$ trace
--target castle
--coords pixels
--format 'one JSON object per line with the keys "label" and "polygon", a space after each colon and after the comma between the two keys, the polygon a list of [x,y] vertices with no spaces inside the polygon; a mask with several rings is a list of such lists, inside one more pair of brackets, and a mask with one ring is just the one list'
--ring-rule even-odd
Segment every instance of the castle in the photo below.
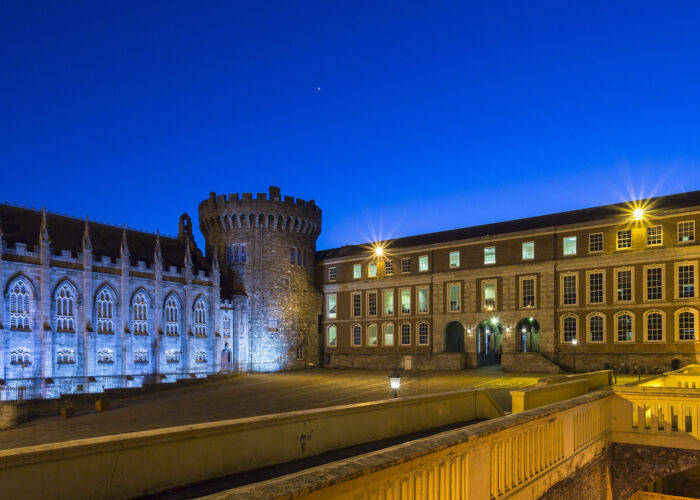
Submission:
{"label": "castle", "polygon": [[200,228],[205,238],[204,253],[195,245],[189,216],[182,214],[176,238],[8,205],[0,205],[0,375],[7,399],[17,387],[36,387],[44,397],[111,387],[137,386],[147,381],[166,382],[225,371],[276,371],[316,366],[421,369],[457,369],[499,362],[507,370],[544,372],[577,366],[579,370],[609,367],[655,371],[700,362],[699,340],[698,257],[695,224],[700,208],[700,191],[612,205],[315,252],[323,216],[314,202],[283,196],[272,186],[267,193],[218,196],[214,193],[199,205]]}

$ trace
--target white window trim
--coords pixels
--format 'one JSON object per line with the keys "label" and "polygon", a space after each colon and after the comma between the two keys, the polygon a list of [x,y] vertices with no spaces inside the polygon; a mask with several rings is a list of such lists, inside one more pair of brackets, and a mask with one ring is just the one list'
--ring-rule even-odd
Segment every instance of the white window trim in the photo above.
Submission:
{"label": "white window trim", "polygon": [[[353,264],[353,280],[362,279],[362,265],[361,263],[359,264]],[[355,271],[358,267],[360,270],[360,276],[355,276]]]}
{"label": "white window trim", "polygon": [[[694,300],[698,300],[698,260],[692,261],[683,261],[674,263],[674,299],[684,301]],[[692,264],[694,267],[694,297],[683,298],[679,297],[679,283],[678,268],[681,266],[687,266]]]}
{"label": "white window trim", "polygon": [[[337,319],[337,315],[338,301],[337,294],[327,294],[326,297],[326,315],[327,319]],[[330,297],[335,297],[336,312],[332,315],[331,316],[330,307]]]}
{"label": "white window trim", "polygon": [[[372,279],[376,279],[378,277],[379,273],[379,267],[377,262],[369,262],[367,266],[367,277]],[[370,270],[372,265],[376,266],[375,267],[375,271],[374,276],[371,275]]]}
{"label": "white window trim", "polygon": [[[329,282],[333,282],[337,281],[337,267],[335,266],[329,266],[328,269],[328,280]],[[331,269],[335,270],[335,278],[331,278]]]}
{"label": "white window trim", "polygon": [[[598,232],[596,233],[589,233],[588,238],[588,252],[586,253],[593,254],[601,254],[604,252],[604,248],[605,236],[603,232]],[[601,241],[601,246],[602,246],[601,250],[596,250],[592,251],[590,250],[591,246],[591,237],[592,235],[596,235],[599,234],[602,236]]]}
{"label": "white window trim", "polygon": [[[699,316],[700,314],[696,308],[690,307],[683,307],[674,311],[674,338],[675,342],[684,343],[688,343],[699,342],[698,328],[699,324]],[[695,340],[679,340],[679,334],[678,321],[680,314],[685,312],[690,312],[694,314],[694,318]]]}
{"label": "white window trim", "polygon": [[[560,274],[560,281],[559,285],[560,297],[560,303],[561,307],[578,307],[580,300],[580,290],[579,271],[573,272],[565,272]],[[569,276],[575,276],[576,280],[576,299],[575,303],[571,304],[564,304],[564,285],[565,277]]]}
{"label": "white window trim", "polygon": [[[450,269],[456,269],[461,267],[461,253],[458,249],[457,251],[450,251],[448,255],[448,265]],[[457,255],[457,262],[456,266],[451,263],[453,253]]]}
{"label": "white window trim", "polygon": [[[635,315],[632,311],[626,310],[621,310],[614,314],[613,319],[613,342],[620,344],[632,344],[636,343],[636,319]],[[631,318],[631,332],[632,336],[631,340],[627,341],[623,341],[619,340],[618,319],[620,315],[629,315]]]}
{"label": "white window trim", "polygon": [[[430,260],[429,255],[425,254],[427,255],[419,255],[418,260],[418,271],[422,273],[429,272],[430,270]],[[425,258],[427,265],[426,269],[421,270],[420,267],[420,263],[422,258]]]}
{"label": "white window trim", "polygon": [[[481,307],[483,311],[497,311],[499,307],[498,300],[498,279],[484,279],[481,283]],[[488,283],[493,283],[495,287],[494,300],[494,307],[491,309],[486,307],[485,298],[485,290],[486,284],[490,284]]]}
{"label": "white window trim", "polygon": [[[649,264],[643,266],[643,293],[642,302],[663,302],[666,297],[666,272],[665,274],[666,265],[663,263],[659,264]],[[648,285],[648,277],[647,270],[653,268],[661,268],[661,299],[648,299],[648,295],[647,291]]]}
{"label": "white window trim", "polygon": [[[663,310],[659,309],[650,309],[643,312],[643,342],[645,343],[656,344],[665,343],[667,339],[667,329],[666,314]],[[656,313],[661,315],[662,319],[662,340],[648,340],[648,322],[647,318],[651,313]]]}
{"label": "white window trim", "polygon": [[[395,289],[391,288],[382,289],[382,317],[393,317],[396,312],[396,293]],[[392,292],[392,314],[386,314],[385,301],[386,297],[385,296],[385,292],[389,290],[393,291]]]}
{"label": "white window trim", "polygon": [[[382,266],[383,270],[384,276],[393,276],[394,272],[393,261],[386,259],[383,263],[384,265]],[[387,272],[387,264],[391,264],[391,273]]]}
{"label": "white window trim", "polygon": [[[663,225],[661,224],[655,224],[652,226],[648,226],[645,231],[644,235],[645,239],[645,245],[647,248],[651,248],[662,247],[663,245],[663,240],[664,236]],[[648,229],[654,227],[661,227],[661,242],[659,243],[653,244],[649,244],[648,241]]]}
{"label": "white window trim", "polygon": [[[626,228],[628,229],[620,229],[616,230],[615,237],[616,235],[616,251],[621,251],[621,252],[633,250],[634,245],[633,244],[633,233],[634,233],[631,228]],[[630,233],[630,246],[628,247],[620,247],[620,240],[619,236],[622,231],[629,231]]]}
{"label": "white window trim", "polygon": [[[495,246],[490,246],[488,247],[484,247],[483,254],[484,256],[483,265],[496,265],[497,261],[496,248]],[[489,250],[492,249],[493,251],[494,260],[491,262],[486,262],[487,249],[488,250]]]}
{"label": "white window trim", "polygon": [[[429,285],[417,285],[416,288],[416,315],[425,315],[430,314],[431,310],[430,304],[431,300],[430,288]],[[420,311],[420,294],[419,292],[423,289],[427,290],[427,311],[423,312]]]}
{"label": "white window trim", "polygon": [[[375,323],[371,323],[367,325],[366,332],[366,343],[367,347],[372,348],[378,347],[379,346],[379,342],[380,332],[378,325]],[[375,345],[370,343],[370,339],[369,332],[370,334],[370,329],[373,325],[374,326],[376,330],[376,341]]]}
{"label": "white window trim", "polygon": [[[607,274],[605,269],[594,269],[590,270],[586,270],[586,281],[585,285],[586,293],[586,304],[595,306],[602,305],[606,304],[606,284]],[[602,274],[602,302],[592,303],[590,297],[591,297],[590,280],[590,274]]]}
{"label": "white window trim", "polygon": [[[411,323],[408,321],[402,321],[399,325],[398,331],[399,341],[398,345],[401,346],[412,346],[413,344],[413,336],[411,327]],[[408,325],[409,329],[409,343],[404,343],[403,340],[403,336],[402,329],[404,325]]]}
{"label": "white window trim", "polygon": [[561,315],[559,323],[560,331],[560,343],[568,345],[572,345],[572,341],[564,341],[564,322],[566,318],[572,317],[576,319],[576,327],[575,338],[580,345],[580,319],[578,315],[570,312]]}
{"label": "white window trim", "polygon": [[[586,323],[586,338],[588,343],[595,344],[605,344],[607,341],[607,318],[605,314],[599,311],[593,311],[587,315],[585,319]],[[600,341],[592,341],[592,333],[590,329],[590,318],[594,316],[598,316],[602,317],[603,321],[603,339]]]}
{"label": "white window trim", "polygon": [[[337,325],[333,324],[331,324],[326,327],[326,347],[331,348],[337,348],[338,346],[338,330]],[[335,345],[331,345],[330,342],[330,330],[331,328],[335,328]]]}
{"label": "white window trim", "polygon": [[[399,288],[398,299],[398,314],[402,316],[410,316],[414,310],[412,302],[412,295],[410,287],[403,287]],[[410,312],[406,313],[402,312],[402,291],[407,290],[409,291],[409,306]]]}
{"label": "white window trim", "polygon": [[[362,342],[363,334],[362,330],[362,326],[358,323],[353,323],[350,329],[350,344],[352,348],[361,348],[363,347]],[[355,337],[354,333],[355,327],[359,327],[360,331],[360,342],[359,344],[355,344]]]}
{"label": "white window trim", "polygon": [[[410,260],[412,259],[408,258],[405,257],[400,259],[400,273],[403,274],[410,274],[411,270],[411,264]],[[408,261],[408,271],[404,271],[404,264],[403,266],[404,261]]]}
{"label": "white window trim", "polygon": [[[354,318],[361,318],[362,316],[362,292],[352,292],[350,295],[350,309],[351,317]],[[360,297],[360,311],[358,315],[355,314],[355,312],[354,303],[356,295]]]}
{"label": "white window trim", "polygon": [[[366,309],[367,313],[366,315],[367,317],[371,317],[373,318],[378,316],[379,308],[380,307],[379,294],[377,290],[368,290],[366,293]],[[375,300],[376,314],[372,315],[371,313],[370,315],[370,302],[369,298],[371,293],[375,293],[376,295]]]}
{"label": "white window trim", "polygon": [[[618,267],[613,269],[613,284],[614,286],[613,303],[618,304],[629,304],[635,302],[635,268],[632,266],[625,266],[623,267]],[[631,271],[631,296],[630,300],[618,300],[618,271]]]}
{"label": "white window trim", "polygon": [[[538,307],[537,292],[537,275],[526,275],[519,277],[519,309],[528,310],[535,309]],[[534,306],[523,306],[523,282],[529,279],[534,280],[534,287],[533,291],[534,297]]]}
{"label": "white window trim", "polygon": [[[445,299],[446,312],[454,314],[462,312],[462,286],[461,282],[451,282],[446,284],[446,301]],[[459,291],[458,302],[458,306],[457,310],[451,310],[450,305],[451,300],[450,295],[450,288],[453,286],[457,286]]]}
{"label": "white window trim", "polygon": [[[390,321],[383,323],[381,329],[381,345],[384,346],[394,347],[397,345],[396,340],[396,329],[394,323]],[[386,344],[386,326],[391,324],[392,330],[392,344]]]}
{"label": "white window trim", "polygon": [[[430,345],[430,324],[426,321],[420,321],[416,326],[416,339],[417,345],[421,346],[425,346]],[[421,343],[420,338],[420,326],[424,324],[427,325],[427,338],[425,343]]]}
{"label": "white window trim", "polygon": [[[695,233],[696,229],[695,220],[683,220],[685,221],[680,221],[676,223],[676,243],[682,245],[690,244],[695,243],[696,239],[696,235]],[[692,222],[693,224],[693,239],[691,240],[685,241],[681,241],[679,240],[680,236],[679,228],[681,223],[690,223]]]}
{"label": "white window trim", "polygon": [[[574,257],[578,255],[578,239],[577,235],[573,235],[571,236],[562,236],[562,257]],[[565,240],[569,238],[574,238],[575,240],[574,252],[569,254],[565,253]]]}
{"label": "white window trim", "polygon": [[[535,259],[535,243],[536,242],[532,241],[521,242],[521,260],[526,261],[530,261]],[[523,255],[524,246],[527,244],[532,244],[533,246],[533,256],[526,259]]]}

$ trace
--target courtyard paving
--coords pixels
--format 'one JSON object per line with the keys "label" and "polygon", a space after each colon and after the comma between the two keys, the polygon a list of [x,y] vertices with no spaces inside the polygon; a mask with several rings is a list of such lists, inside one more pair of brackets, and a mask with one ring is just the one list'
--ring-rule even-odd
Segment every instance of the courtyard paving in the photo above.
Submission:
{"label": "courtyard paving", "polygon": [[[375,371],[317,369],[307,371],[261,374],[247,374],[199,385],[112,401],[112,410],[100,414],[92,410],[81,410],[74,418],[64,419],[57,415],[30,421],[15,428],[0,432],[0,449],[5,449],[85,438],[253,416],[386,399],[392,396],[388,381],[388,373]],[[511,409],[509,390],[533,385],[545,374],[517,374],[505,372],[498,367],[485,367],[477,369],[449,372],[404,372],[399,396],[421,395],[470,388],[486,388],[505,411]]]}

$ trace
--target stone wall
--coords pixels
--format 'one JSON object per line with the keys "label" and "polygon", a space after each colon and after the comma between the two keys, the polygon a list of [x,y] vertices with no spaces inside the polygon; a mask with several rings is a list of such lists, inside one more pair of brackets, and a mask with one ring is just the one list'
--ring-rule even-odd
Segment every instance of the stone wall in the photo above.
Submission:
{"label": "stone wall", "polygon": [[523,373],[558,373],[562,371],[560,367],[549,360],[540,354],[531,352],[529,353],[503,353],[501,359],[502,366],[505,371]]}
{"label": "stone wall", "polygon": [[559,500],[563,499],[578,500],[611,500],[614,498],[612,493],[610,468],[611,470],[611,457],[609,452],[605,452],[586,464],[564,480],[560,481],[546,491],[538,500]]}
{"label": "stone wall", "polygon": [[346,368],[388,370],[399,369],[411,370],[440,371],[460,370],[465,368],[466,355],[459,353],[439,353],[430,355],[391,355],[379,354],[375,355],[351,354],[337,354],[329,356],[328,368]]}

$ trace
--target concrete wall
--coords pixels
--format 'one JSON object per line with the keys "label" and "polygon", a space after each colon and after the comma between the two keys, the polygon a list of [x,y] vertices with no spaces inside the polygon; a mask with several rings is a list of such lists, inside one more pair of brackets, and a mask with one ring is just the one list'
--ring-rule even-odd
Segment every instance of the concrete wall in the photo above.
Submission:
{"label": "concrete wall", "polygon": [[545,385],[561,383],[565,381],[580,380],[586,380],[588,390],[591,390],[607,386],[612,385],[613,381],[613,372],[610,370],[602,370],[600,371],[578,374],[566,375],[555,377],[545,378],[538,380],[538,385]]}
{"label": "concrete wall", "polygon": [[538,386],[510,392],[512,400],[512,412],[516,413],[565,400],[587,393],[587,384],[585,380],[573,380],[562,383],[543,386]]}
{"label": "concrete wall", "polygon": [[543,356],[539,353],[531,352],[508,353],[504,352],[501,358],[501,364],[504,370],[509,372],[526,373],[558,373],[562,371],[560,367]]}
{"label": "concrete wall", "polygon": [[334,368],[356,368],[363,369],[367,368],[389,370],[394,369],[436,371],[447,371],[464,369],[466,365],[466,355],[462,353],[439,353],[430,355],[405,355],[377,354],[373,355],[357,354],[340,354],[330,355],[327,367]]}
{"label": "concrete wall", "polygon": [[2,498],[49,498],[62,499],[129,498],[214,477],[289,461],[357,444],[475,419],[502,416],[502,411],[485,390],[469,390],[426,396],[421,396],[202,424],[177,427],[0,451],[0,482],[3,486]]}

